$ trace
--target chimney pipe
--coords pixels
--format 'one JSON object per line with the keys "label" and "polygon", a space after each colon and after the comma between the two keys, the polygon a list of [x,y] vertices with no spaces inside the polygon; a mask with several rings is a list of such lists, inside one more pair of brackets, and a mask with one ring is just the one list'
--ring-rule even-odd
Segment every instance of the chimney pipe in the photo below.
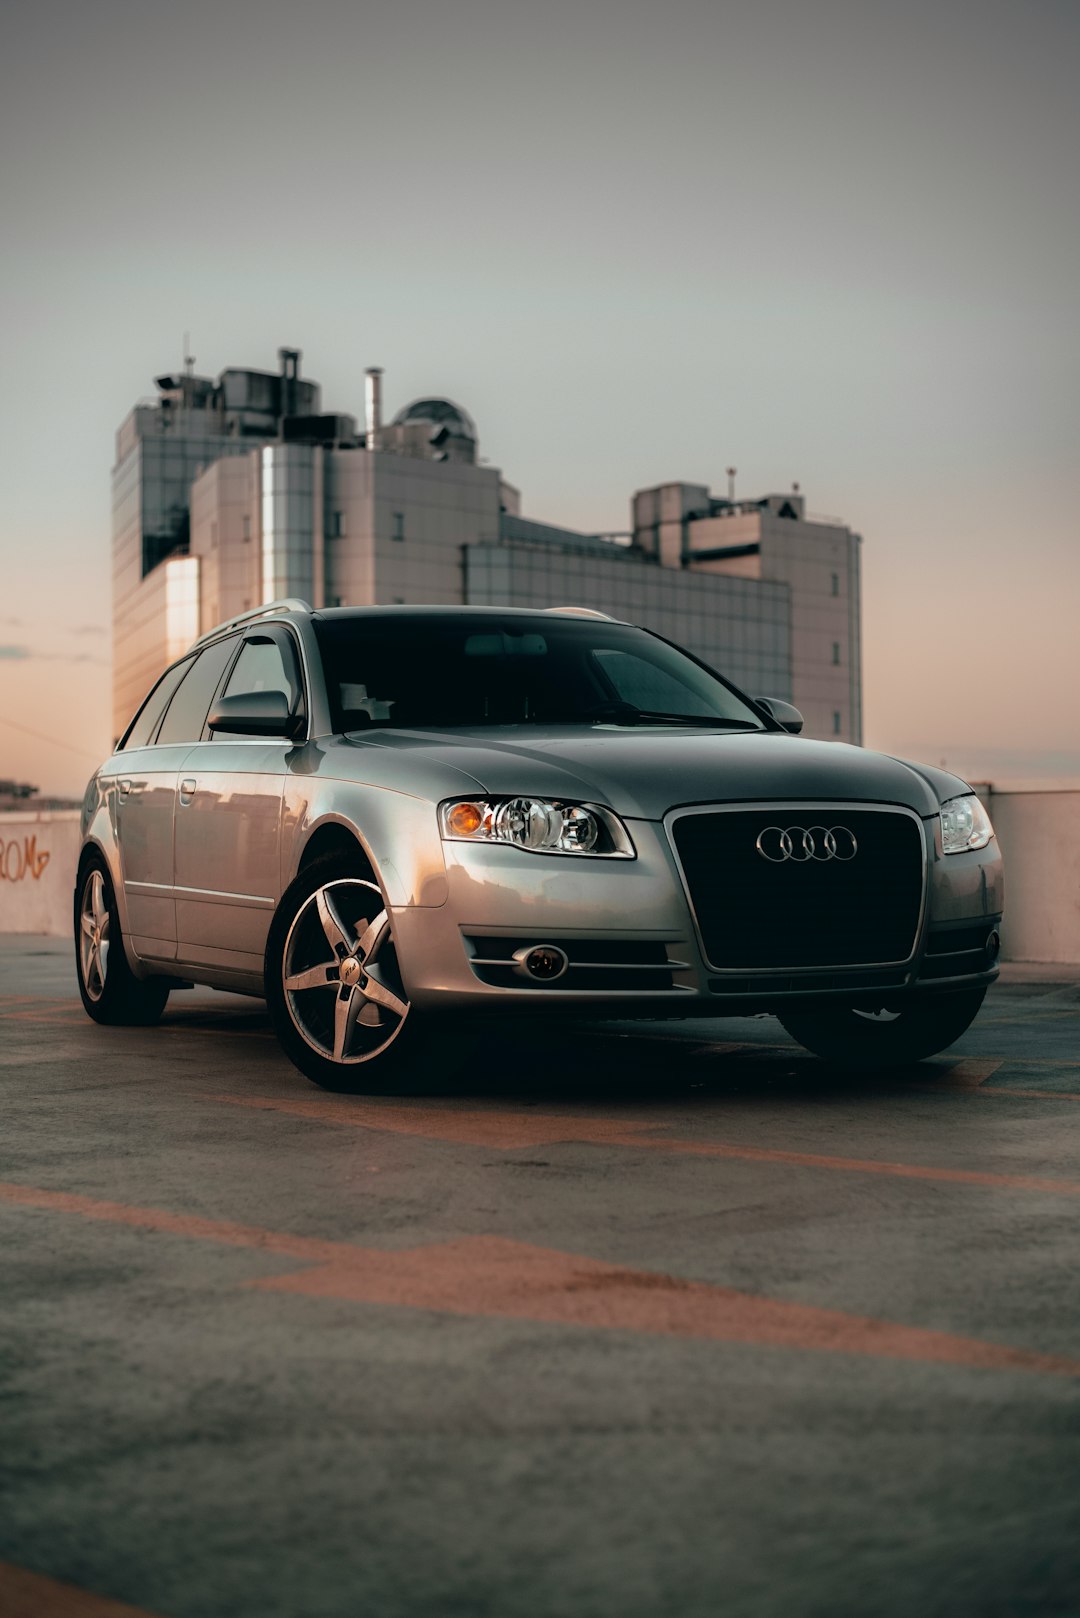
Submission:
{"label": "chimney pipe", "polygon": [[382,379],[383,371],[381,367],[369,367],[366,372],[365,402],[366,432],[366,448],[370,451],[381,449],[382,411]]}
{"label": "chimney pipe", "polygon": [[297,407],[297,383],[301,353],[299,349],[279,347],[278,352],[281,382],[280,389],[280,411],[282,416],[295,415]]}

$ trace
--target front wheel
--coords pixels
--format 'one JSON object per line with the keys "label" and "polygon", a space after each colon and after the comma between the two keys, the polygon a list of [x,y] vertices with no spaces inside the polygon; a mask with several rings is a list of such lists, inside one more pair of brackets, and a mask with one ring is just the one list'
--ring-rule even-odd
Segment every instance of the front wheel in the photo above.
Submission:
{"label": "front wheel", "polygon": [[390,917],[378,887],[368,879],[342,874],[338,860],[319,860],[297,877],[284,894],[269,931],[265,960],[265,994],[277,1036],[291,1061],[319,1086],[332,1091],[359,1093],[397,1093],[430,1089],[445,1073],[433,1047],[431,1026],[412,1007],[399,968]]}
{"label": "front wheel", "polygon": [[906,1066],[941,1052],[961,1037],[976,1017],[986,993],[985,986],[960,992],[938,995],[900,1004],[888,1010],[870,1011],[849,1007],[828,1007],[779,1013],[779,1021],[794,1039],[824,1060],[843,1066],[882,1068]]}

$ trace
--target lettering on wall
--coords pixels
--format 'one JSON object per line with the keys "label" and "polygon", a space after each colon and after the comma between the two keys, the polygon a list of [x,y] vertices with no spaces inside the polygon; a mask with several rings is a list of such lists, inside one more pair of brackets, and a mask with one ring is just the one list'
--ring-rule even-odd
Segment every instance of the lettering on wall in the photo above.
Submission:
{"label": "lettering on wall", "polygon": [[36,834],[27,834],[21,840],[0,838],[0,881],[17,882],[27,880],[39,881],[51,857],[47,850],[38,851]]}

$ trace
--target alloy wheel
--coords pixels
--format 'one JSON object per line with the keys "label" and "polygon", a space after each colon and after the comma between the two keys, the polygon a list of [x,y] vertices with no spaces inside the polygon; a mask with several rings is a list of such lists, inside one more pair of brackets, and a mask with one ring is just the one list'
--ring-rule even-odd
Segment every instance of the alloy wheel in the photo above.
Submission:
{"label": "alloy wheel", "polygon": [[104,878],[100,870],[93,869],[84,886],[80,911],[79,957],[83,983],[88,997],[96,1003],[105,992],[110,944],[110,913],[105,894]]}
{"label": "alloy wheel", "polygon": [[285,1002],[293,1025],[307,1044],[326,1060],[349,1066],[377,1058],[398,1036],[411,1008],[400,977],[389,918],[378,887],[361,879],[343,878],[320,885],[301,905],[288,931],[282,958],[282,980]]}

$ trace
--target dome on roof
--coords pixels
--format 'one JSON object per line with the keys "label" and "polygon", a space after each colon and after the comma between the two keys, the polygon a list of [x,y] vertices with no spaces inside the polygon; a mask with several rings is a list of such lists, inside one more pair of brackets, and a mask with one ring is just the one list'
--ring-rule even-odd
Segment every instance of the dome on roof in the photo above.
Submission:
{"label": "dome on roof", "polygon": [[465,436],[475,441],[477,437],[476,427],[468,413],[454,402],[441,398],[423,398],[412,401],[394,416],[392,426],[402,426],[412,424],[430,424],[433,428],[445,427],[450,434]]}

